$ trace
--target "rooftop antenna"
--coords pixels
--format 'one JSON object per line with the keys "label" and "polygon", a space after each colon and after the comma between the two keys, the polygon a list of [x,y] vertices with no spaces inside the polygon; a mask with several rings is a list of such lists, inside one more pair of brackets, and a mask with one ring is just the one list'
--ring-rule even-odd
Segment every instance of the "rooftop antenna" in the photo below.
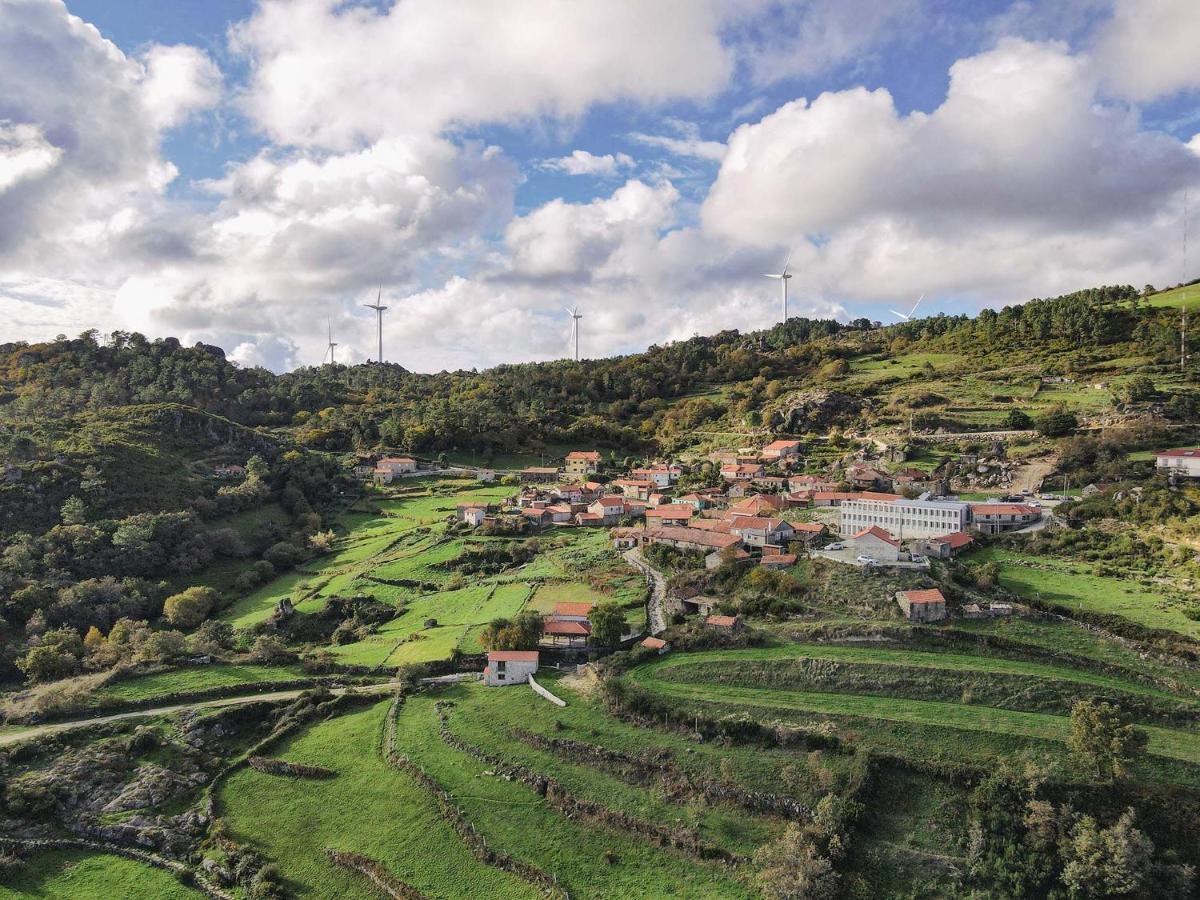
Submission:
{"label": "rooftop antenna", "polygon": [[790,252],[781,273],[776,274],[766,273],[764,277],[780,280],[782,287],[782,321],[786,323],[788,316],[788,282],[793,276],[789,274],[790,260]]}
{"label": "rooftop antenna", "polygon": [[362,304],[367,308],[373,309],[377,312],[378,324],[378,361],[382,364],[383,360],[382,339],[382,314],[389,307],[381,305],[381,294],[382,288],[380,284],[376,304]]}
{"label": "rooftop antenna", "polygon": [[327,350],[330,365],[335,364],[335,349],[338,344],[332,340],[331,322],[327,316],[328,341]]}
{"label": "rooftop antenna", "polygon": [[911,320],[920,304],[923,300],[925,294],[922,294],[911,309],[907,314],[896,310],[888,310],[898,317],[906,322]]}
{"label": "rooftop antenna", "polygon": [[574,308],[565,308],[571,317],[572,321],[572,335],[574,350],[574,360],[579,361],[579,321],[582,317],[577,304]]}

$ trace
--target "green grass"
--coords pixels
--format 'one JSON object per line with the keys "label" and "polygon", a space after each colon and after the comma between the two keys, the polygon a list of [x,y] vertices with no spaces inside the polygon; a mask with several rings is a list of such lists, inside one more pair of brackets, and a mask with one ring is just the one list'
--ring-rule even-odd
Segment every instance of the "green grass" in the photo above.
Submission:
{"label": "green grass", "polygon": [[293,571],[274,578],[262,587],[241,598],[220,613],[219,618],[230,623],[236,628],[248,628],[265,620],[270,616],[279,600],[286,598],[295,598],[300,592],[300,586],[309,580],[310,576]]}
{"label": "green grass", "polygon": [[282,682],[306,677],[300,665],[284,666],[243,665],[218,663],[212,665],[183,668],[112,682],[98,692],[96,699],[129,702],[145,700],[167,693],[201,691],[234,685],[261,682]]}
{"label": "green grass", "polygon": [[1190,310],[1200,307],[1200,283],[1160,292],[1150,296],[1145,302],[1149,305],[1155,307],[1172,307],[1177,309],[1184,305]]}
{"label": "green grass", "polygon": [[383,864],[400,879],[431,897],[534,898],[537,893],[519,879],[477,862],[442,817],[434,799],[416,782],[384,761],[380,752],[381,735],[390,700],[322,723],[272,750],[272,755],[291,761],[333,768],[337,776],[326,780],[287,779],[243,769],[232,775],[220,791],[220,801],[233,836],[261,850],[280,866],[290,892],[301,898],[334,899],[373,896],[362,878],[331,865],[323,851],[328,847],[359,852]]}
{"label": "green grass", "polygon": [[1143,588],[1124,579],[1094,575],[1084,571],[1084,564],[1073,564],[1057,558],[1028,556],[988,547],[968,556],[972,562],[995,561],[1000,565],[1000,582],[1003,587],[1031,600],[1039,600],[1081,612],[1120,616],[1145,627],[1170,630],[1200,640],[1200,623],[1187,618],[1180,602],[1161,592]]}
{"label": "green grass", "polygon": [[654,847],[647,841],[614,829],[589,826],[561,816],[523,784],[484,774],[489,767],[443,743],[438,734],[432,695],[411,697],[401,713],[398,732],[399,748],[449,791],[492,845],[557,876],[574,898],[712,897],[751,897],[755,893],[722,867]]}
{"label": "green grass", "polygon": [[[660,695],[683,701],[714,703],[753,709],[795,711],[851,716],[1059,742],[1065,742],[1070,732],[1069,717],[975,706],[939,701],[923,701],[859,694],[842,694],[767,688],[746,688],[707,684],[680,684],[657,680],[652,674],[637,670],[633,679]],[[1200,763],[1200,740],[1195,733],[1141,725],[1150,737],[1149,753],[1191,763]]]}
{"label": "green grass", "polygon": [[82,851],[50,851],[36,855],[0,886],[0,898],[60,898],[64,900],[110,900],[117,898],[143,897],[158,900],[199,900],[205,894],[179,883],[172,874],[136,861],[110,854],[93,854]]}

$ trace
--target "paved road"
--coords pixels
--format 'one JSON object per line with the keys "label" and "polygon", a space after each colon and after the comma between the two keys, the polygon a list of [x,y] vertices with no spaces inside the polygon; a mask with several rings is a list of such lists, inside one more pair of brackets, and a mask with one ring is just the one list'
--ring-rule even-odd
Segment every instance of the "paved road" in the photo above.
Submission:
{"label": "paved road", "polygon": [[[261,701],[293,700],[310,687],[282,691],[235,696],[112,714],[73,721],[50,723],[7,734],[0,734],[0,747],[49,734],[96,724],[163,715],[194,709],[222,707]],[[386,693],[396,687],[400,682],[386,682],[381,684],[332,689],[332,693],[340,695],[350,692],[370,694]]]}
{"label": "paved road", "polygon": [[645,574],[651,583],[651,594],[647,602],[647,624],[650,635],[658,635],[666,629],[668,612],[667,608],[668,604],[666,580],[662,573],[650,566],[638,548],[631,548],[623,553],[624,559]]}

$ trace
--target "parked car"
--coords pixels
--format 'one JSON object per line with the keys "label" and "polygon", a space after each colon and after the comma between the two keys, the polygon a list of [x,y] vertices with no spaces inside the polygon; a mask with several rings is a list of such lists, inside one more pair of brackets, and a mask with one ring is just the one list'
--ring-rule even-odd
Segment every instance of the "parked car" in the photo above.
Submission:
{"label": "parked car", "polygon": [[877,561],[872,558],[864,555],[860,555],[856,557],[856,562],[863,564],[873,564]]}

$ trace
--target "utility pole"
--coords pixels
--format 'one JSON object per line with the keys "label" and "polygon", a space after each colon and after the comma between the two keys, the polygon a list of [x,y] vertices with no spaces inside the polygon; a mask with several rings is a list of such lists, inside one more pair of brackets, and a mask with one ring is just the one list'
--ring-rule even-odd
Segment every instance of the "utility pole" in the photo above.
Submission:
{"label": "utility pole", "polygon": [[1187,326],[1186,309],[1186,296],[1181,307],[1181,319],[1180,350],[1181,358],[1180,362],[1181,370],[1181,374],[1186,375],[1187,354],[1186,333]]}

